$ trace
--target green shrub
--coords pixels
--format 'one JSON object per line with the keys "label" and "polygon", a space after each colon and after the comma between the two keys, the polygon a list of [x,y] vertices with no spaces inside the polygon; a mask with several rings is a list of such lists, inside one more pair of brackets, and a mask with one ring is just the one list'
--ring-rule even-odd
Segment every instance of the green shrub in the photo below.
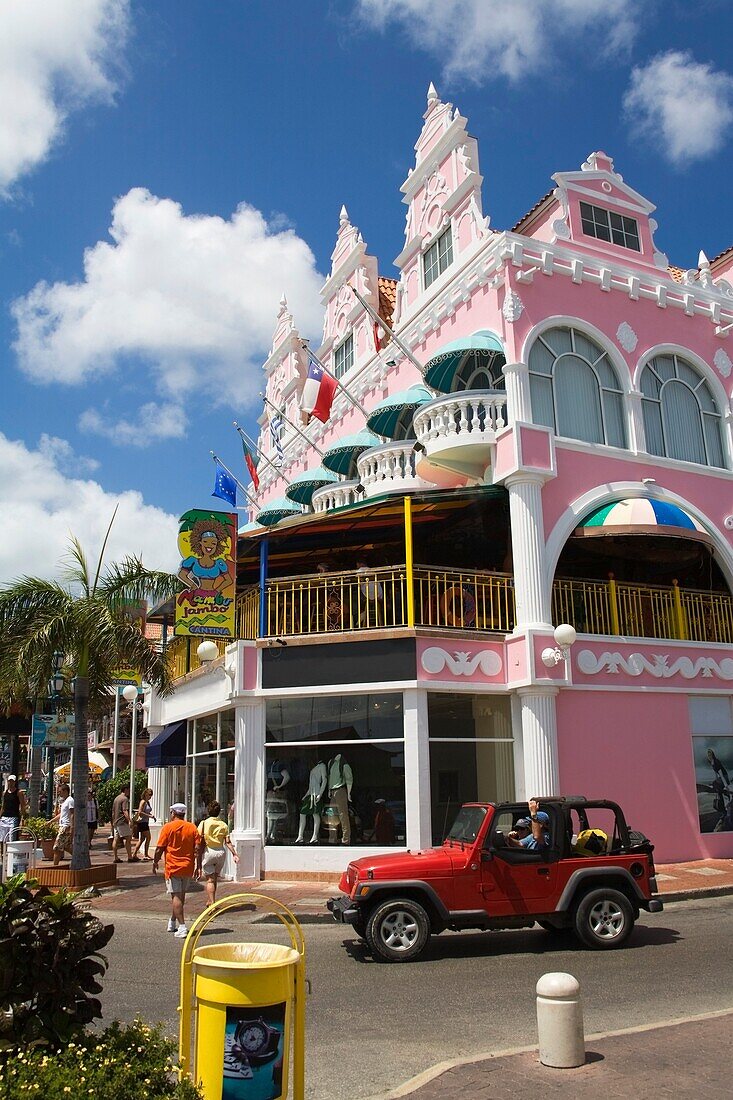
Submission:
{"label": "green shrub", "polygon": [[159,1029],[146,1026],[137,1019],[130,1027],[114,1023],[102,1033],[85,1035],[59,1050],[24,1050],[5,1055],[0,1061],[0,1097],[4,1100],[25,1100],[34,1096],[47,1100],[80,1100],[91,1097],[95,1100],[157,1100],[162,1097],[177,1100],[200,1100],[202,1095],[189,1081],[177,1082],[175,1075],[175,1046]]}
{"label": "green shrub", "polygon": [[[122,791],[129,793],[130,781],[130,770],[128,766],[117,773],[115,777],[99,784],[96,794],[99,808],[99,821],[107,822],[111,821],[112,806],[115,798]],[[143,791],[148,785],[147,772],[138,770],[135,774],[135,795],[134,804],[131,808],[131,814],[139,804]]]}
{"label": "green shrub", "polygon": [[33,834],[33,838],[38,841],[45,840],[54,840],[58,832],[58,827],[57,823],[49,821],[42,817],[28,817],[23,822],[23,828],[28,830]]}
{"label": "green shrub", "polygon": [[55,1044],[68,1041],[83,1029],[84,1025],[101,1016],[101,1005],[96,996],[102,988],[97,979],[106,972],[106,959],[98,953],[109,942],[114,930],[112,925],[105,926],[95,917],[74,904],[74,895],[64,890],[54,893],[46,889],[36,890],[37,882],[17,874],[0,887],[0,1049],[35,1044]]}

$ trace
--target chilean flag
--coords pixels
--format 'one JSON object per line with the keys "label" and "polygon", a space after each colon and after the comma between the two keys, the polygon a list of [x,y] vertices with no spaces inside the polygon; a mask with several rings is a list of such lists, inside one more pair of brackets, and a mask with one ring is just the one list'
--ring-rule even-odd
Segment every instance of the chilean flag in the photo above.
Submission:
{"label": "chilean flag", "polygon": [[301,409],[309,418],[314,417],[325,423],[329,418],[334,395],[338,384],[336,380],[309,356],[309,367],[301,398]]}

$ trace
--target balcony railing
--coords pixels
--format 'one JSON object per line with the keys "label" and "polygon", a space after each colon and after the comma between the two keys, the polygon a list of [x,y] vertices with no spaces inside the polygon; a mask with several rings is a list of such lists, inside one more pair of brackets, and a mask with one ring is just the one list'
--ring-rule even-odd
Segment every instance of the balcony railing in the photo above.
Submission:
{"label": "balcony railing", "polygon": [[358,480],[350,480],[324,486],[314,491],[311,502],[314,512],[319,513],[354,504],[362,499],[362,486]]}
{"label": "balcony railing", "polygon": [[498,391],[460,391],[427,403],[414,415],[414,426],[417,439],[424,447],[439,438],[450,439],[459,436],[481,438],[493,443],[497,432],[506,426],[506,393]]}
{"label": "balcony railing", "polygon": [[[733,599],[727,593],[617,582],[611,576],[607,581],[559,578],[554,582],[552,596],[552,621],[571,623],[580,633],[647,638],[663,638],[733,644]],[[265,599],[265,637],[325,635],[407,627],[409,622],[407,572],[405,564],[375,569],[361,569],[267,581]],[[508,574],[415,565],[413,573],[414,626],[506,634],[515,627],[514,581]],[[251,586],[238,596],[236,626],[239,639],[259,638],[259,586]],[[176,678],[198,667],[197,639],[174,638],[167,648]],[[222,655],[227,642],[219,639],[217,645]]]}
{"label": "balcony railing", "polygon": [[230,640],[218,638],[175,637],[168,643],[166,651],[172,666],[173,679],[177,679],[200,667],[202,663],[197,654],[197,648],[202,640],[213,640],[217,646],[219,657],[224,654],[226,646]]}
{"label": "balcony railing", "polygon": [[390,442],[370,449],[362,453],[357,460],[359,479],[367,498],[390,492],[400,492],[433,487],[432,483],[424,480],[417,475],[415,467],[414,439],[404,442]]}

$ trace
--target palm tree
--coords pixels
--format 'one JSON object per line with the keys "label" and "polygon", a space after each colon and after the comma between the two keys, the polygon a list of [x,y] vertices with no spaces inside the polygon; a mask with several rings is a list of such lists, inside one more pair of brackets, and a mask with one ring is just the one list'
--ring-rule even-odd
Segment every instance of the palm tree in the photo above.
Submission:
{"label": "palm tree", "polygon": [[116,669],[134,668],[163,695],[170,689],[170,672],[165,656],[147,639],[129,617],[130,604],[149,599],[156,601],[169,598],[181,589],[180,581],[173,575],[146,569],[139,557],[129,556],[103,567],[105,549],[116,513],[116,509],[104,540],[95,572],[91,573],[83,548],[75,537],[70,540],[69,557],[61,576],[66,584],[25,576],[0,588],[0,698],[13,694],[21,682],[34,691],[52,676],[54,651],[64,653],[64,665],[74,677],[73,691],[75,724],[72,782],[76,807],[71,869],[80,870],[90,866],[85,808],[88,784],[88,758],[86,720],[89,703],[105,703],[112,692]]}

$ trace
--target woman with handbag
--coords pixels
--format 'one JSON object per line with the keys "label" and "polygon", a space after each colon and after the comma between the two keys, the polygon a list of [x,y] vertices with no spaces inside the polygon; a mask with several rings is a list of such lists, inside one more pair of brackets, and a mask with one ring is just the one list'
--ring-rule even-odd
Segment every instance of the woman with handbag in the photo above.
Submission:
{"label": "woman with handbag", "polygon": [[156,819],[152,812],[152,806],[150,800],[153,794],[152,788],[147,788],[143,791],[140,803],[133,816],[133,826],[137,831],[137,843],[133,854],[133,858],[137,857],[142,846],[144,852],[143,861],[152,861],[149,855],[150,837],[150,821]]}

